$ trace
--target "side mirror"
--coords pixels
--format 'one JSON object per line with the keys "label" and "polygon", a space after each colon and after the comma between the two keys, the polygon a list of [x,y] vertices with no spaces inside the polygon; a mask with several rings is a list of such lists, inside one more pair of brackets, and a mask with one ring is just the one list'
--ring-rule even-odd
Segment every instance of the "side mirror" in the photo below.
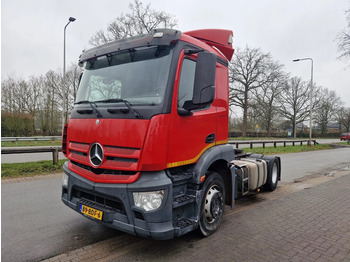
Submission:
{"label": "side mirror", "polygon": [[[190,111],[203,108],[210,105],[214,101],[215,95],[215,86],[216,68],[217,56],[212,53],[195,50],[197,54],[196,66],[194,73],[194,80],[192,98],[191,100],[186,100],[184,103],[182,108],[178,108],[178,114],[182,116],[189,116],[194,114]],[[190,52],[190,50],[186,52]]]}
{"label": "side mirror", "polygon": [[214,101],[215,93],[215,85],[216,65],[217,57],[215,54],[207,52],[200,52],[197,56],[197,60],[195,74],[194,84],[193,97],[192,102],[194,106],[201,106],[212,103]]}

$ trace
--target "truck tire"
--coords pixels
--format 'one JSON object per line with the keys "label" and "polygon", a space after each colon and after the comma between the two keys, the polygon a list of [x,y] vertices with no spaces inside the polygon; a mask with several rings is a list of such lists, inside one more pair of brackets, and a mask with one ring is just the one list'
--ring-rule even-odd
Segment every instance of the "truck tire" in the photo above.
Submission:
{"label": "truck tire", "polygon": [[273,191],[276,189],[278,182],[279,172],[279,168],[277,159],[276,158],[272,160],[271,160],[268,166],[268,175],[266,183],[263,188],[268,191]]}
{"label": "truck tire", "polygon": [[218,173],[214,172],[208,172],[206,175],[206,179],[203,186],[203,193],[200,214],[199,225],[199,229],[200,233],[204,236],[208,236],[214,233],[218,228],[221,223],[223,217],[225,202],[225,188],[223,179]]}

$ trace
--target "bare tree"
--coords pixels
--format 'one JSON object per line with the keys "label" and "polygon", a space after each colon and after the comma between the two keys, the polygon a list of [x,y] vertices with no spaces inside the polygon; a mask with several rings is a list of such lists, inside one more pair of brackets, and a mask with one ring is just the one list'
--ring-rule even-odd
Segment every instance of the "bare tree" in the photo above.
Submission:
{"label": "bare tree", "polygon": [[341,122],[342,124],[345,128],[346,132],[350,132],[350,108],[345,108],[342,115],[342,120]]}
{"label": "bare tree", "polygon": [[326,88],[322,89],[321,89],[319,93],[321,94],[318,107],[315,111],[315,122],[317,123],[321,130],[321,136],[324,136],[327,132],[327,126],[330,122],[335,116],[336,112],[339,108],[341,104],[340,98],[336,95],[335,91],[330,91]]}
{"label": "bare tree", "polygon": [[82,71],[82,69],[76,64],[72,63],[68,69],[66,73],[66,84],[68,88],[67,97],[66,101],[67,101],[66,109],[67,107],[68,109],[68,114],[73,109],[74,103],[76,99],[78,89],[79,81]]}
{"label": "bare tree", "polygon": [[68,108],[71,110],[77,93],[79,78],[82,70],[76,65],[71,65],[67,71],[67,84],[69,92],[66,95],[66,104],[63,105],[62,79],[61,70],[54,71],[52,70],[48,71],[44,76],[32,76],[27,80],[13,76],[5,78],[1,83],[2,87],[1,108],[3,112],[22,114],[28,114],[33,120],[33,130],[35,134],[37,128],[41,128],[45,134],[55,135],[60,131],[59,122],[61,118],[63,107]]}
{"label": "bare tree", "polygon": [[293,135],[296,139],[296,125],[306,120],[309,115],[309,106],[310,94],[309,89],[310,85],[302,80],[298,77],[293,77],[285,82],[283,89],[279,97],[279,111],[282,116],[291,121],[293,130]]}
{"label": "bare tree", "polygon": [[255,104],[253,108],[260,120],[261,125],[267,132],[267,136],[270,137],[273,125],[273,121],[278,117],[278,107],[277,100],[282,90],[283,85],[286,80],[287,76],[281,71],[283,66],[276,63],[271,68],[272,71],[269,75],[269,80],[259,88],[254,90]]}
{"label": "bare tree", "polygon": [[37,116],[40,107],[40,103],[42,96],[42,91],[45,87],[44,84],[44,80],[42,76],[39,77],[31,76],[28,81],[26,81],[27,88],[24,93],[26,97],[25,102],[26,108],[26,112],[30,114],[34,120],[33,123],[33,131],[35,135],[36,133],[36,129],[35,120]]}
{"label": "bare tree", "polygon": [[251,48],[247,46],[244,50],[237,49],[233,58],[229,66],[230,74],[230,102],[230,106],[232,105],[237,106],[243,109],[243,121],[242,136],[247,136],[247,126],[248,110],[251,104],[252,97],[252,91],[257,89],[265,85],[265,86],[273,82],[276,77],[281,71],[283,66],[273,61],[271,55],[268,53],[264,53],[258,48]]}
{"label": "bare tree", "polygon": [[21,78],[17,79],[17,80],[13,90],[13,101],[16,107],[16,111],[20,113],[23,113],[27,111],[26,108],[26,103],[27,95],[30,93],[29,88],[26,82],[26,81]]}
{"label": "bare tree", "polygon": [[347,28],[343,30],[338,34],[336,39],[338,42],[338,51],[339,55],[338,57],[339,59],[350,60],[350,9],[345,12],[346,14],[347,24]]}
{"label": "bare tree", "polygon": [[28,113],[34,117],[36,110],[38,106],[38,99],[40,95],[39,81],[33,76],[27,81],[21,78],[9,77],[2,81],[2,109],[8,112]]}
{"label": "bare tree", "polygon": [[342,132],[343,127],[342,125],[342,121],[343,113],[345,109],[345,108],[346,107],[342,106],[338,108],[335,113],[335,119],[338,125],[339,132]]}
{"label": "bare tree", "polygon": [[144,6],[140,0],[135,0],[129,4],[130,13],[122,14],[118,17],[111,23],[107,27],[106,32],[102,30],[95,33],[89,42],[91,45],[96,46],[112,41],[122,39],[133,36],[148,33],[153,29],[158,27],[165,28],[173,28],[177,26],[177,20],[174,16],[163,11],[158,11],[150,8],[150,4]]}
{"label": "bare tree", "polygon": [[62,107],[61,98],[62,100],[61,83],[62,83],[60,74],[55,72],[51,70],[46,73],[44,81],[45,85],[45,89],[41,91],[43,91],[42,107],[39,115],[41,128],[44,134],[53,135],[59,132],[59,126],[62,114],[60,104]]}
{"label": "bare tree", "polygon": [[13,78],[15,77],[8,76],[6,79],[2,80],[1,85],[1,107],[2,111],[8,112],[11,113],[16,111],[17,110],[16,106],[14,102],[14,88],[15,90],[17,84],[15,79]]}
{"label": "bare tree", "polygon": [[[9,77],[2,82],[2,109],[4,112],[13,113],[23,120],[28,119],[33,119],[29,122],[33,125],[29,128],[34,131],[34,135],[36,129],[34,120],[37,115],[38,110],[40,102],[40,98],[42,91],[41,82],[39,78],[31,76],[28,81],[23,80],[25,79],[19,78]],[[32,131],[28,132],[26,133],[32,133]]]}

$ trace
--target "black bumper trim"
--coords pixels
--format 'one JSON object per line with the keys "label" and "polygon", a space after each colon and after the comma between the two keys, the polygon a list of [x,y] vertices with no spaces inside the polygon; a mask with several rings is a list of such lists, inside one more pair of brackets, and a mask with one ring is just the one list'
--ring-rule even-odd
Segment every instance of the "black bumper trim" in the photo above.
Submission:
{"label": "black bumper trim", "polygon": [[[96,220],[97,222],[101,222],[107,226],[130,234],[157,239],[169,239],[175,237],[175,230],[172,220],[172,193],[172,181],[166,176],[165,171],[151,172],[143,172],[138,180],[131,184],[111,184],[95,183],[80,176],[69,170],[67,162],[63,165],[63,172],[69,176],[68,188],[63,188],[62,199],[63,203],[78,212],[81,203],[86,203],[87,205],[105,212],[102,221]],[[135,206],[133,202],[133,192],[152,191],[165,190],[163,202],[160,208],[151,212],[147,212]],[[90,195],[94,196],[102,202],[98,203],[92,199],[85,199],[76,195],[72,195],[75,189]],[[109,201],[120,202],[123,208],[120,210],[112,208],[106,204],[106,199]],[[145,220],[140,220],[140,212]]]}

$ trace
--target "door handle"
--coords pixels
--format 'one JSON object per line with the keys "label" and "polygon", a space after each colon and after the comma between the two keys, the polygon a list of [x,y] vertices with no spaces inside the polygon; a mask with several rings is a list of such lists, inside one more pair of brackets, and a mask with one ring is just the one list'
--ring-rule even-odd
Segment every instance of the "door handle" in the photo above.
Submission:
{"label": "door handle", "polygon": [[205,142],[208,143],[212,143],[215,141],[215,137],[216,138],[214,133],[210,134],[206,137],[206,138]]}

